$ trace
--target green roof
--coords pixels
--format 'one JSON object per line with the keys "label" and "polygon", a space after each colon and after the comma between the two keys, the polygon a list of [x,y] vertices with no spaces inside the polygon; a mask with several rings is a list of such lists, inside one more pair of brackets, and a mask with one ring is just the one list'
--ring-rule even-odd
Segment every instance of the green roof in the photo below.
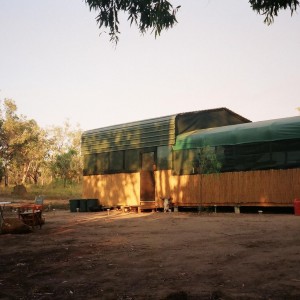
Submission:
{"label": "green roof", "polygon": [[91,130],[84,132],[82,136],[82,154],[107,152],[112,151],[141,148],[173,144],[175,143],[175,121],[176,115],[163,117],[117,125]]}
{"label": "green roof", "polygon": [[214,109],[183,113],[133,122],[105,127],[86,131],[82,135],[82,142],[81,146],[83,155],[95,153],[99,153],[132,149],[147,148],[161,146],[174,145],[177,135],[186,132],[202,128],[216,127],[220,126],[250,122],[249,120],[237,114],[226,108],[218,108]]}
{"label": "green roof", "polygon": [[261,142],[266,142],[282,140],[300,139],[300,116],[295,117],[285,118],[243,124],[226,126],[215,128],[199,130],[182,134],[177,136],[175,145],[173,146],[173,150],[195,149],[208,146],[234,145]]}

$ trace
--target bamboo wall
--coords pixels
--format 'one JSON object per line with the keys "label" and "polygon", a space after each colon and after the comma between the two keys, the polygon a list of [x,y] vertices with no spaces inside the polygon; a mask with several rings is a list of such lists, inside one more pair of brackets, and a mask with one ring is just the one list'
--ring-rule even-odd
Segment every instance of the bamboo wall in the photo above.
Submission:
{"label": "bamboo wall", "polygon": [[[271,170],[259,171],[239,172],[204,175],[189,175],[173,176],[171,170],[165,171],[155,171],[156,188],[155,195],[158,206],[162,206],[162,202],[161,197],[172,197],[174,202],[179,206],[220,205],[228,206],[235,205],[288,206],[293,205],[294,198],[300,198],[300,169],[291,169],[287,170]],[[138,205],[140,202],[140,173],[134,173],[132,174],[118,174],[106,175],[84,176],[83,187],[83,198],[98,198],[102,204],[111,206],[120,205]]]}
{"label": "bamboo wall", "polygon": [[157,199],[162,196],[171,196],[174,202],[181,206],[216,205],[222,205],[227,206],[240,204],[241,205],[284,206],[292,205],[295,198],[300,198],[300,169],[291,169],[287,170],[271,170],[227,173],[204,175],[190,175],[172,176],[170,171],[156,172],[156,195]]}
{"label": "bamboo wall", "polygon": [[122,173],[122,174],[99,175],[87,176],[83,176],[83,198],[95,198],[99,199],[100,203],[106,206],[129,205],[138,205],[140,202],[140,177],[139,173],[135,173],[127,174]]}

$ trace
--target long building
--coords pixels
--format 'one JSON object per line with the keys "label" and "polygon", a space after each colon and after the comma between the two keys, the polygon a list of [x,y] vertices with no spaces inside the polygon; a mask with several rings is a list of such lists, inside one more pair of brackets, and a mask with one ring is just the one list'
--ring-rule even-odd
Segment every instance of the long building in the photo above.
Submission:
{"label": "long building", "polygon": [[[259,122],[252,122],[226,108],[219,108],[208,110],[191,112],[117,125],[87,131],[82,134],[82,152],[84,163],[83,198],[97,198],[105,206],[132,206],[163,207],[163,198],[171,198],[176,206],[246,205],[273,206],[289,206],[293,204],[293,199],[300,196],[299,168],[300,164],[300,117],[289,118]],[[209,146],[221,166],[219,174],[204,174],[199,166],[203,159],[201,149]]]}

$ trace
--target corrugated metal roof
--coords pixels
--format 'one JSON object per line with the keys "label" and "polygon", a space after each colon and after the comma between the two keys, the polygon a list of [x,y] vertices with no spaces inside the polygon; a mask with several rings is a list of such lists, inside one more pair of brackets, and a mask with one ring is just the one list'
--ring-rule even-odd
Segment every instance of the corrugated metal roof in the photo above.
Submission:
{"label": "corrugated metal roof", "polygon": [[133,122],[111,126],[85,131],[82,136],[82,154],[98,153],[123,150],[162,146],[171,145],[175,144],[176,134],[194,129],[205,128],[209,126],[220,126],[232,124],[250,122],[249,120],[237,114],[226,108],[219,108],[214,109],[183,113]]}
{"label": "corrugated metal roof", "polygon": [[175,142],[175,121],[176,115],[172,115],[170,116],[162,117],[112,126],[86,131],[82,134],[82,153],[85,154],[105,152],[132,149],[142,148],[166,145],[173,145]]}

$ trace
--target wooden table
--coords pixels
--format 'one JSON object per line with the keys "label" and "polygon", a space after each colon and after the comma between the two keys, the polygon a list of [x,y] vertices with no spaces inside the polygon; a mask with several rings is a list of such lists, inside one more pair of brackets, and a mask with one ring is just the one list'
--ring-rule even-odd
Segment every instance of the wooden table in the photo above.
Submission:
{"label": "wooden table", "polygon": [[40,229],[43,224],[44,224],[44,220],[42,216],[42,209],[43,205],[35,204],[25,204],[18,206],[18,214],[20,219],[26,224],[33,227],[36,226],[40,226]]}
{"label": "wooden table", "polygon": [[4,207],[6,206],[17,210],[18,218],[26,224],[33,227],[34,229],[34,226],[39,226],[41,227],[44,223],[44,219],[42,215],[42,213],[43,205],[37,204],[25,204],[6,202],[0,202],[0,209],[1,217],[0,215],[1,225],[0,230],[1,230],[4,219],[3,215]]}

